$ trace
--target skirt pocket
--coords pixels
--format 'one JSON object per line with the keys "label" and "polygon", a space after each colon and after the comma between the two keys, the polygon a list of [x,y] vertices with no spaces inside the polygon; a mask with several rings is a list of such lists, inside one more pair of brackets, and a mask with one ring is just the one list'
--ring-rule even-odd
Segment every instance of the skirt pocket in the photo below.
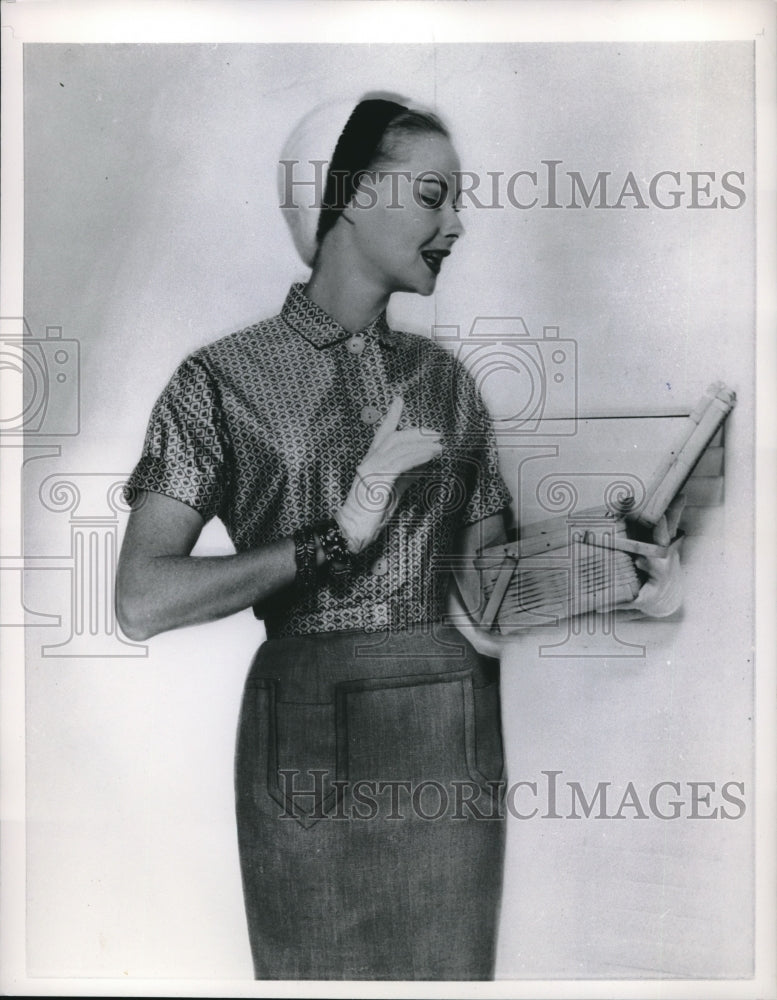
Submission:
{"label": "skirt pocket", "polygon": [[333,811],[343,790],[337,786],[335,709],[333,704],[283,702],[278,698],[278,681],[268,678],[258,678],[247,688],[242,711],[237,760],[238,800],[261,813],[271,812],[276,818],[295,819],[304,827],[310,827]]}
{"label": "skirt pocket", "polygon": [[[285,702],[279,698],[279,682],[271,678],[258,677],[246,690],[241,718],[236,774],[239,808],[277,818],[292,819],[307,829],[327,817],[342,818],[348,813],[343,801],[356,787],[377,791],[381,785],[400,783],[408,796],[425,785],[441,786],[452,809],[463,800],[480,802],[480,812],[489,812],[481,796],[492,802],[502,798],[504,767],[497,682],[475,688],[472,669],[345,681],[337,684],[334,703]],[[434,788],[418,802],[434,801]]]}
{"label": "skirt pocket", "polygon": [[504,767],[499,714],[498,684],[475,689],[472,669],[387,678],[349,681],[337,685],[337,774],[351,783],[357,781],[435,781],[441,783],[473,781],[489,792],[502,776]]}

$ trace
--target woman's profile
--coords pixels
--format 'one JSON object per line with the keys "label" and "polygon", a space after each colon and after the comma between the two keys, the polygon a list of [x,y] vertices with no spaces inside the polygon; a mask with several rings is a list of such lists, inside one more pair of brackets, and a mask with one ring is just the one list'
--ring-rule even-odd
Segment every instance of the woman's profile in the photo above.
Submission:
{"label": "woman's profile", "polygon": [[[493,978],[504,848],[504,777],[497,658],[478,651],[445,617],[453,572],[463,607],[474,617],[481,602],[476,573],[458,572],[480,548],[504,538],[512,498],[499,473],[496,442],[474,381],[450,354],[426,338],[390,328],[384,311],[395,291],[430,296],[463,230],[459,213],[459,163],[448,129],[436,115],[394,98],[366,97],[344,117],[328,155],[322,206],[289,214],[294,241],[312,273],[307,284],[293,284],[279,315],[202,347],[180,365],[154,407],[141,458],[128,483],[134,501],[120,560],[117,594],[119,620],[128,636],[138,639],[253,608],[268,633],[251,664],[243,698],[236,757],[236,809],[244,896],[255,974],[260,979],[351,979],[464,980]],[[212,516],[221,518],[235,547],[235,555],[199,558],[191,554],[204,525]],[[293,165],[318,121],[314,114],[291,137],[283,162]]]}

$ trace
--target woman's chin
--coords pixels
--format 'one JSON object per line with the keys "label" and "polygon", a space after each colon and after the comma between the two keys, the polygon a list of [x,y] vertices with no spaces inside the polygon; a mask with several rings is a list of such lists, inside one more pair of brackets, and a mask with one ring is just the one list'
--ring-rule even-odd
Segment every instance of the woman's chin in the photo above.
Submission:
{"label": "woman's chin", "polygon": [[397,281],[392,290],[394,292],[399,292],[416,294],[426,297],[432,295],[435,290],[437,279],[437,275],[430,270],[425,274],[417,272]]}
{"label": "woman's chin", "polygon": [[414,283],[412,290],[421,296],[428,297],[435,291],[437,279],[437,275],[430,271],[430,272],[418,281]]}

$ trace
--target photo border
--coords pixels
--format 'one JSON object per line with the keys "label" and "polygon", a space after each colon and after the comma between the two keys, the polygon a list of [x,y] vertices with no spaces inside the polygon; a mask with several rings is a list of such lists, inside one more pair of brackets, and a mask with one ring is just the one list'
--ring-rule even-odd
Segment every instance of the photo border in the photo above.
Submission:
{"label": "photo border", "polygon": [[[777,198],[774,181],[777,75],[776,6],[766,0],[743,0],[739,3],[665,2],[599,2],[595,0],[460,3],[446,0],[344,0],[290,3],[215,0],[150,0],[146,2],[47,2],[2,0],[2,209],[0,241],[0,315],[22,315],[23,257],[22,46],[29,42],[361,42],[430,43],[457,42],[755,40],[756,59],[757,163],[757,257],[756,595],[756,906],[756,971],[753,980],[501,980],[491,983],[400,984],[365,981],[349,983],[109,979],[29,979],[25,973],[24,794],[24,629],[5,629],[0,639],[0,767],[2,833],[0,863],[0,963],[2,992],[31,995],[140,996],[390,996],[599,997],[653,997],[658,986],[662,997],[748,998],[772,997],[777,984],[773,943],[777,936],[775,917],[775,762],[777,755],[775,703],[775,621],[777,568],[774,521],[777,480],[774,387],[777,383],[776,293],[777,285]],[[2,514],[6,524],[21,516],[18,497],[4,496]],[[22,389],[4,376],[2,390],[12,398]]]}

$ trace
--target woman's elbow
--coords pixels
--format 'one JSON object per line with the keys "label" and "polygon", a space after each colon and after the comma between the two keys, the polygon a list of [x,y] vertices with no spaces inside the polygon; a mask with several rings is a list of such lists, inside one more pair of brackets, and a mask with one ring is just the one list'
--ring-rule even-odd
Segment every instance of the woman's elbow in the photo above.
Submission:
{"label": "woman's elbow", "polygon": [[118,624],[126,637],[133,641],[141,642],[150,638],[159,631],[153,626],[152,613],[147,597],[140,588],[134,587],[120,573],[117,578],[115,607]]}

